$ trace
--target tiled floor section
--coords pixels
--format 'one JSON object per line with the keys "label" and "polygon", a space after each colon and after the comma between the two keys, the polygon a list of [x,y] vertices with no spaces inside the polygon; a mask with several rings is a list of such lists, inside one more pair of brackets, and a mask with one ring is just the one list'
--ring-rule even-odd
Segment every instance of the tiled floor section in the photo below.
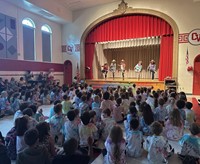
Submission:
{"label": "tiled floor section", "polygon": [[[2,118],[4,119],[0,119],[0,130],[4,136],[5,136],[8,131],[13,127],[13,116],[10,116],[6,117]],[[188,101],[191,101],[193,104],[193,109],[195,113],[197,118],[197,122],[200,123],[200,105],[198,105],[198,103],[197,98],[199,98],[199,97],[195,98],[192,96],[188,96]],[[127,157],[127,160],[128,164],[134,164],[132,163],[139,164],[148,164],[147,158],[147,154],[148,153],[144,152],[142,157],[136,159]],[[179,159],[178,159],[176,155],[174,155],[169,159],[169,163],[172,164],[179,164],[181,163]],[[175,149],[175,153],[180,152],[180,147],[178,143],[173,141],[170,141],[170,143]],[[47,105],[39,107],[42,108],[44,112],[44,115],[48,116],[49,115],[49,111],[51,107],[51,105],[47,106]],[[103,164],[103,156],[101,155],[91,164]],[[14,161],[13,164],[15,163]]]}

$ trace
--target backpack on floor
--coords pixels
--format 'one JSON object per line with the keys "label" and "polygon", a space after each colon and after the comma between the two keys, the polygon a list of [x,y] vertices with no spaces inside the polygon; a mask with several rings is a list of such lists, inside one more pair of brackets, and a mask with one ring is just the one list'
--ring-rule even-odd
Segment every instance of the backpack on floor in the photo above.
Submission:
{"label": "backpack on floor", "polygon": [[7,153],[11,160],[16,160],[17,155],[16,150],[16,129],[13,127],[7,134],[5,140],[5,144],[7,149]]}

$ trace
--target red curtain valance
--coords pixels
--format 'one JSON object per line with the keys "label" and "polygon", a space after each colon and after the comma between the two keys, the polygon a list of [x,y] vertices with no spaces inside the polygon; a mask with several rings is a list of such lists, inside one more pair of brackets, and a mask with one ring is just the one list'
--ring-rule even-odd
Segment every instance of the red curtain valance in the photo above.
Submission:
{"label": "red curtain valance", "polygon": [[[161,50],[161,55],[165,55],[167,54],[163,52],[168,50],[167,56],[163,57],[165,58],[160,57],[161,59],[165,59],[169,57],[168,62],[161,62],[164,63],[159,65],[159,69],[163,68],[163,69],[168,67],[171,66],[172,68],[172,61],[173,55],[172,51],[171,51],[167,49],[172,48],[173,42],[173,31],[170,25],[164,20],[158,17],[150,15],[125,15],[127,16],[117,17],[113,18],[105,21],[93,28],[86,38],[85,43],[85,66],[92,68],[92,63],[94,54],[94,43],[97,42],[120,40],[136,38],[150,37],[155,36],[171,36],[172,39],[166,40],[167,39],[162,39],[161,44],[165,45],[166,41],[168,46],[165,46],[165,49]],[[159,73],[159,80],[163,80],[166,76],[172,76],[172,72],[171,70],[169,71],[162,71],[162,73]],[[92,74],[92,69],[90,71],[84,72],[86,73],[86,77],[87,79],[91,79],[93,78]]]}

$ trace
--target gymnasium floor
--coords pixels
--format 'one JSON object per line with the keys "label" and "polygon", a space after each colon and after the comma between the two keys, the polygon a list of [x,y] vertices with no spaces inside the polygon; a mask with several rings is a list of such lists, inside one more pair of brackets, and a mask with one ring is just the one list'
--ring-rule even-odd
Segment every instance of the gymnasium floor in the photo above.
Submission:
{"label": "gymnasium floor", "polygon": [[[13,116],[6,116],[8,117],[1,118],[0,121],[0,130],[4,136],[5,136],[8,131],[13,127]],[[200,96],[194,96],[191,95],[187,96],[189,102],[190,100],[193,104],[193,109],[195,113],[197,118],[197,122],[200,123],[200,105],[198,105],[198,103],[197,99],[200,98]],[[127,160],[128,164],[136,163],[139,164],[148,164],[147,158],[147,154],[148,153],[144,152],[142,157],[136,159],[127,157]],[[181,163],[179,159],[178,160],[177,155],[174,155],[169,159],[169,163],[172,164],[177,164]],[[175,149],[175,153],[180,152],[180,148],[181,149],[178,143],[174,141],[169,141],[173,148]],[[44,105],[39,108],[42,108],[44,112],[44,115],[48,116],[49,115],[49,111],[52,105]],[[103,164],[103,156],[101,155],[100,154],[97,158],[92,164]],[[101,143],[101,147],[105,144]],[[188,133],[188,131],[185,131],[185,133]],[[13,164],[15,163],[14,161]]]}

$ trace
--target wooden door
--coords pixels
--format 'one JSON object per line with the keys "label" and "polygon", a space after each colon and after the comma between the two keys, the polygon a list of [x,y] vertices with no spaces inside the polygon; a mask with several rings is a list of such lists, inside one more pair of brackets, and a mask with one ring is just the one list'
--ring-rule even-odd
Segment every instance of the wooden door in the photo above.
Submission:
{"label": "wooden door", "polygon": [[193,82],[193,94],[196,95],[200,95],[200,55],[199,55],[195,58],[194,67]]}
{"label": "wooden door", "polygon": [[64,67],[64,84],[66,84],[71,85],[72,83],[72,65],[71,61],[67,60],[66,62],[65,60]]}

